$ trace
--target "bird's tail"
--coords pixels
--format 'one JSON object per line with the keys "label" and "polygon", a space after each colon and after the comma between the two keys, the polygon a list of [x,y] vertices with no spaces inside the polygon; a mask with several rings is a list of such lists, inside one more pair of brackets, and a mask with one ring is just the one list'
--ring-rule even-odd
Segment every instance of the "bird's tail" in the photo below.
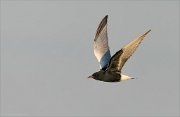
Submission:
{"label": "bird's tail", "polygon": [[121,81],[133,79],[135,78],[122,74],[121,75]]}

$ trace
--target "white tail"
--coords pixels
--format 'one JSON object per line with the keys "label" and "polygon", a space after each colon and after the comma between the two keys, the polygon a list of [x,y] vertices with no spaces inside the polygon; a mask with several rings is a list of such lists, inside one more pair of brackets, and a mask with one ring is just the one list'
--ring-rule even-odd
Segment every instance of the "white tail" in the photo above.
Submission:
{"label": "white tail", "polygon": [[121,75],[121,81],[133,79],[135,78],[122,74]]}

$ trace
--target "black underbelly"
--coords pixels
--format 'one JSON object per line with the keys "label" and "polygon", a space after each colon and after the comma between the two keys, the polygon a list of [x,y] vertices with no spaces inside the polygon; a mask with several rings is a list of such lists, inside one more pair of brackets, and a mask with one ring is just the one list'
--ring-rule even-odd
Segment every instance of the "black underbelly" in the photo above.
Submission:
{"label": "black underbelly", "polygon": [[119,82],[120,80],[121,75],[115,72],[109,72],[107,73],[106,73],[103,79],[103,81],[108,82]]}

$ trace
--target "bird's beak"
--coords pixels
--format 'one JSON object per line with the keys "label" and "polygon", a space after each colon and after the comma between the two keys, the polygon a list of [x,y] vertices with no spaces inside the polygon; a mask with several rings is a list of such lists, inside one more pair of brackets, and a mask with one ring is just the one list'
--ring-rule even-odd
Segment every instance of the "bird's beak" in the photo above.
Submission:
{"label": "bird's beak", "polygon": [[95,78],[93,76],[89,76],[88,78]]}

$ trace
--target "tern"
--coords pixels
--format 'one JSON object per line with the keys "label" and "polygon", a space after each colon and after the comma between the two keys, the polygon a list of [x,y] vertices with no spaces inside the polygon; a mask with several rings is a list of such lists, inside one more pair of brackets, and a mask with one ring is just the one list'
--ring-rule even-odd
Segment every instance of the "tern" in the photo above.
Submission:
{"label": "tern", "polygon": [[99,71],[94,73],[90,76],[87,78],[93,78],[93,79],[102,81],[107,82],[118,82],[131,79],[134,79],[134,77],[131,77],[127,75],[122,74],[121,70],[126,62],[131,56],[135,51],[141,42],[144,38],[151,30],[149,30],[135,39],[118,51],[111,57],[110,51],[108,43],[107,27],[107,23],[108,15],[106,15],[102,20],[99,25],[97,29],[93,45],[94,51],[95,56],[100,64],[100,69]]}

